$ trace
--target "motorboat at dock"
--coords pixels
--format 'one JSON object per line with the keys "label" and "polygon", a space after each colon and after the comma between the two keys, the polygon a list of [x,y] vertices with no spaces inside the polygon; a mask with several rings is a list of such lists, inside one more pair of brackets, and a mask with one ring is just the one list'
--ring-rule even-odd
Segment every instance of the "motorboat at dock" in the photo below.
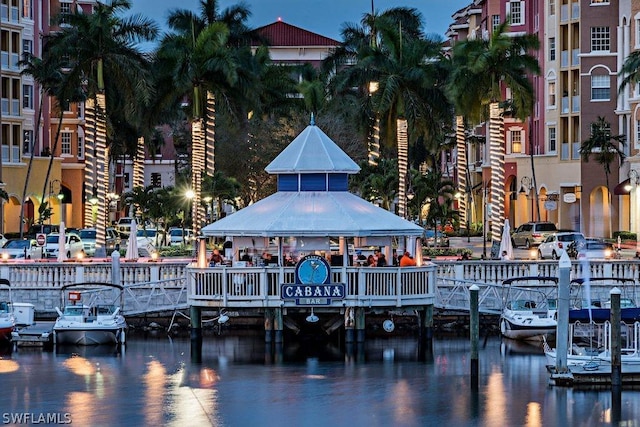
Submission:
{"label": "motorboat at dock", "polygon": [[[54,339],[54,344],[89,345],[111,344],[124,343],[128,326],[122,312],[122,300],[123,286],[107,283],[81,283],[68,285],[62,287],[63,303],[63,309],[55,308],[59,315],[53,327]],[[113,298],[113,290],[119,291],[117,297]]]}
{"label": "motorboat at dock", "polygon": [[513,286],[514,282],[526,284],[530,282],[551,282],[557,284],[558,279],[554,277],[539,277],[523,277],[511,278],[503,281],[503,289],[507,293],[503,299],[503,307],[500,319],[500,330],[502,335],[510,339],[523,340],[541,340],[546,336],[554,335],[557,327],[557,322],[555,318],[555,300],[548,300],[542,291],[538,296],[534,289]]}

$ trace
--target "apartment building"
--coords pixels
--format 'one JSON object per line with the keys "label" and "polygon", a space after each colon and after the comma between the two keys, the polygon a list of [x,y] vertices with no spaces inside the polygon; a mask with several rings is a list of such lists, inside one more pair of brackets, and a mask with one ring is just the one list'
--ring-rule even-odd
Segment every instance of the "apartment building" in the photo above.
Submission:
{"label": "apartment building", "polygon": [[[586,163],[580,156],[581,143],[590,137],[592,124],[602,117],[609,123],[612,135],[628,135],[638,121],[631,122],[633,108],[637,108],[636,92],[618,95],[619,70],[626,57],[637,45],[631,38],[631,27],[637,24],[633,17],[631,4],[636,1],[574,0],[477,0],[453,15],[454,23],[450,26],[448,35],[452,44],[467,37],[488,37],[497,24],[511,17],[510,34],[537,34],[542,44],[537,54],[542,74],[531,77],[537,99],[531,118],[522,123],[507,117],[504,128],[505,152],[505,216],[515,226],[530,220],[554,221],[559,227],[580,230],[587,235],[609,237],[613,231],[634,228],[629,216],[638,217],[638,209],[631,209],[629,184],[626,161],[621,175],[617,160],[612,161],[608,187],[602,164],[592,159]],[[490,179],[486,143],[483,151],[477,151],[482,158],[469,157],[473,165],[482,165],[482,183]],[[468,30],[460,28],[465,14],[470,25]],[[636,148],[628,145],[622,149],[633,155]],[[475,133],[486,134],[481,125]],[[509,89],[505,87],[505,97],[509,97]],[[481,205],[486,202],[479,196]],[[636,6],[634,14],[640,12]]]}

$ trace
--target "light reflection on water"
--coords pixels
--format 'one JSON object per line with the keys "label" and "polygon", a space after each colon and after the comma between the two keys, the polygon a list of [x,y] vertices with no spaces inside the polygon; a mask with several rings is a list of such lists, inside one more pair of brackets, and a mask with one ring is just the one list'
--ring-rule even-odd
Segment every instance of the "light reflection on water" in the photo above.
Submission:
{"label": "light reflection on water", "polygon": [[69,413],[73,424],[84,426],[134,425],[139,426],[290,426],[450,426],[529,426],[575,425],[588,426],[612,425],[617,419],[632,424],[640,417],[640,392],[628,389],[622,392],[619,413],[610,391],[585,391],[549,386],[541,348],[492,337],[482,344],[480,351],[480,386],[478,392],[471,391],[469,349],[468,338],[434,339],[433,352],[419,362],[417,340],[412,338],[373,339],[353,354],[346,355],[335,345],[326,346],[311,342],[287,346],[282,353],[271,353],[260,337],[220,337],[204,338],[201,364],[193,364],[190,359],[190,341],[184,340],[129,338],[125,352],[110,347],[64,348],[54,353],[25,348],[0,356],[0,416],[19,413]]}

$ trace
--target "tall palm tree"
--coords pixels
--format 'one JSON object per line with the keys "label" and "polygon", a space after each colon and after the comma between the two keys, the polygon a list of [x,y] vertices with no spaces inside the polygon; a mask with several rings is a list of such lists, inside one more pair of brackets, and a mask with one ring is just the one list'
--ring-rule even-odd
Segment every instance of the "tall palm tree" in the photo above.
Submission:
{"label": "tall palm tree", "polygon": [[[534,93],[530,78],[531,74],[539,74],[540,67],[536,58],[528,52],[539,48],[539,40],[536,35],[529,34],[514,36],[506,34],[509,22],[505,21],[494,30],[490,38],[477,38],[461,41],[454,46],[448,92],[457,112],[473,123],[479,124],[489,116],[489,132],[491,175],[491,221],[492,239],[499,240],[501,233],[501,227],[504,222],[504,156],[505,152],[503,127],[504,119],[500,102],[502,98],[502,91],[506,86],[511,90],[512,98],[510,102],[520,119],[524,120],[533,109]],[[466,170],[467,164],[458,166]]]}
{"label": "tall palm tree", "polygon": [[[373,4],[371,12],[364,14],[359,24],[345,23],[341,32],[343,41],[323,63],[324,74],[332,73],[369,55],[371,51],[377,49],[382,43],[382,29],[387,28],[397,29],[401,27],[407,37],[418,38],[423,37],[421,16],[415,9],[403,7],[391,8],[382,12],[375,11]],[[358,71],[364,84],[358,86],[357,93],[352,95],[357,97],[360,108],[359,115],[359,126],[364,129],[367,136],[368,159],[370,164],[377,165],[380,154],[380,118],[376,112],[371,97],[378,89],[378,83],[369,72],[373,71],[364,66]]]}
{"label": "tall palm tree", "polygon": [[[591,123],[591,133],[589,138],[582,142],[579,152],[584,162],[588,162],[592,156],[603,168],[605,176],[608,200],[608,206],[611,207],[611,193],[609,190],[609,179],[611,172],[611,165],[617,157],[620,164],[623,162],[626,156],[624,152],[620,147],[624,147],[626,143],[626,135],[612,135],[610,123],[603,117],[599,116],[595,122]],[[609,237],[611,237],[612,228],[611,225],[611,215],[609,215]]]}
{"label": "tall palm tree", "polygon": [[[448,101],[443,91],[443,71],[438,64],[442,57],[441,52],[440,40],[425,37],[410,24],[406,30],[402,21],[388,20],[376,20],[376,32],[377,42],[373,45],[360,44],[355,66],[346,68],[337,75],[336,88],[339,93],[353,87],[364,88],[372,81],[377,82],[378,88],[371,96],[372,105],[376,114],[380,116],[385,130],[383,134],[386,141],[393,141],[397,150],[399,174],[398,191],[398,214],[403,217],[406,213],[406,200],[409,134],[416,140],[420,136],[424,136],[423,141],[433,141],[435,135],[441,132],[441,125],[447,118],[450,110]],[[413,9],[409,9],[411,16],[421,23],[421,15]]]}
{"label": "tall palm tree", "polygon": [[[57,99],[68,100],[73,97],[77,101],[82,100],[81,95],[75,86],[70,85],[62,69],[63,62],[61,58],[39,58],[27,53],[19,63],[23,68],[22,74],[31,75],[38,84],[42,93],[40,97],[40,103],[36,113],[37,117],[35,129],[40,129],[42,118],[42,113],[45,96],[54,97]],[[21,208],[20,211],[20,224],[23,224],[25,200],[30,178],[36,148],[39,144],[39,138],[40,132],[36,131],[30,147],[30,157],[23,187]],[[57,144],[62,126],[63,112],[64,108],[59,108],[59,121],[53,146],[51,152],[47,171],[43,185],[44,186],[42,195],[41,204],[45,203],[45,196]],[[24,230],[21,225],[20,232],[20,237],[22,238]]]}
{"label": "tall palm tree", "polygon": [[[53,57],[65,58],[67,63],[64,67],[69,79],[84,90],[87,99],[86,108],[87,138],[85,188],[94,189],[99,199],[97,223],[97,245],[104,247],[106,222],[106,196],[109,179],[107,168],[108,153],[106,143],[106,119],[107,97],[113,98],[117,97],[132,101],[149,93],[147,57],[136,47],[136,43],[153,40],[158,32],[156,25],[150,20],[138,14],[127,17],[122,17],[131,7],[131,0],[112,0],[106,3],[97,2],[91,14],[76,11],[65,15],[65,24],[60,30],[48,36],[44,49]],[[118,85],[110,85],[110,88],[117,88],[117,93],[106,92],[106,80],[116,80]],[[131,114],[141,104],[137,102],[126,102],[126,106],[131,109]],[[85,209],[85,220],[90,217],[90,208]]]}

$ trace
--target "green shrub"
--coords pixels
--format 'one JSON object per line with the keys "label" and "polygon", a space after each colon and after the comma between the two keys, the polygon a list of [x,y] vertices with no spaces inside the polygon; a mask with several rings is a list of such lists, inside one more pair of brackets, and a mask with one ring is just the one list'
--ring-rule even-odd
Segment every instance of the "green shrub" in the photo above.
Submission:
{"label": "green shrub", "polygon": [[629,231],[617,231],[613,233],[613,237],[616,241],[619,235],[622,241],[623,240],[629,240],[636,241],[637,239],[637,234]]}

